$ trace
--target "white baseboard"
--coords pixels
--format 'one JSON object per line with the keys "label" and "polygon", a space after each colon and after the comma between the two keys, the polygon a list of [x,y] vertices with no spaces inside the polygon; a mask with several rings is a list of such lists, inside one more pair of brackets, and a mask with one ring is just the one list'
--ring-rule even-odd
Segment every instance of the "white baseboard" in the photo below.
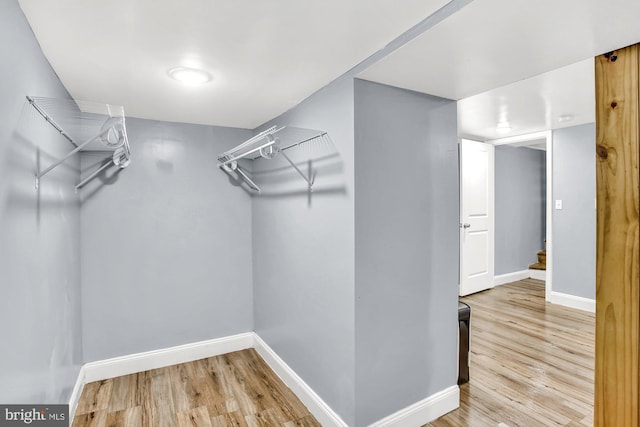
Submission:
{"label": "white baseboard", "polygon": [[257,352],[280,378],[293,392],[307,408],[323,427],[347,427],[347,425],[311,388],[256,334],[254,334],[254,347]]}
{"label": "white baseboard", "polygon": [[[191,361],[250,348],[254,348],[271,368],[302,402],[323,427],[348,427],[344,421],[254,332],[227,337],[109,359],[85,364],[81,369],[69,403],[70,407],[70,418],[72,422],[84,384],[88,383]],[[371,427],[414,427],[423,425],[459,407],[459,386],[453,386],[399,411],[371,425]]]}
{"label": "white baseboard", "polygon": [[528,270],[530,278],[539,280],[546,281],[546,270],[541,270],[531,269],[529,270]]}
{"label": "white baseboard", "polygon": [[192,361],[253,347],[253,333],[249,332],[222,338],[204,341],[157,350],[134,354],[95,362],[91,362],[84,365],[84,383],[88,383],[163,367]]}
{"label": "white baseboard", "polygon": [[163,367],[192,361],[250,348],[254,348],[271,368],[296,395],[323,426],[334,427],[347,427],[346,423],[269,347],[257,334],[251,332],[242,334],[163,349],[93,362],[85,364],[81,369],[70,400],[70,417],[72,421],[84,385],[88,383]]}
{"label": "white baseboard", "polygon": [[460,396],[459,387],[456,385],[443,390],[428,397],[372,424],[368,427],[418,427],[430,422],[449,412],[453,411],[459,407]]}
{"label": "white baseboard", "polygon": [[75,413],[82,391],[85,384],[85,368],[83,365],[80,370],[74,387],[69,401],[69,416],[70,424],[72,424]]}
{"label": "white baseboard", "polygon": [[595,300],[571,295],[552,291],[551,294],[550,301],[551,303],[560,305],[589,312],[595,313],[596,304]]}
{"label": "white baseboard", "polygon": [[530,276],[529,270],[524,270],[500,275],[494,276],[494,286],[497,286],[522,280],[529,278]]}

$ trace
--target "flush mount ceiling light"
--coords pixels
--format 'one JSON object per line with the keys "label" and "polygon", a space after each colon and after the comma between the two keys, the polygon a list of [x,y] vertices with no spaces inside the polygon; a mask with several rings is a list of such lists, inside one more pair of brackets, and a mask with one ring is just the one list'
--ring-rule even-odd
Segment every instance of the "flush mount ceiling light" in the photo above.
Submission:
{"label": "flush mount ceiling light", "polygon": [[184,84],[194,86],[203,84],[211,80],[211,76],[208,72],[201,70],[192,68],[182,67],[177,67],[169,70],[168,74],[171,78]]}
{"label": "flush mount ceiling light", "polygon": [[498,124],[496,130],[499,134],[505,134],[511,132],[512,128],[509,124],[508,122],[501,122],[499,123]]}
{"label": "flush mount ceiling light", "polygon": [[559,123],[563,123],[572,121],[574,118],[574,116],[569,114],[565,114],[567,115],[559,115],[557,119]]}

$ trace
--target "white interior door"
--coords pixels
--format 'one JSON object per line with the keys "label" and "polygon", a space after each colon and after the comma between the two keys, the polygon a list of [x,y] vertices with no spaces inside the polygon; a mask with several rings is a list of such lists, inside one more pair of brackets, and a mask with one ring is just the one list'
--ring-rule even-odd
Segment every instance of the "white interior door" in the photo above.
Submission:
{"label": "white interior door", "polygon": [[494,145],[468,140],[461,140],[461,182],[460,255],[460,296],[467,295],[493,287],[494,279],[494,198],[493,194],[494,180]]}

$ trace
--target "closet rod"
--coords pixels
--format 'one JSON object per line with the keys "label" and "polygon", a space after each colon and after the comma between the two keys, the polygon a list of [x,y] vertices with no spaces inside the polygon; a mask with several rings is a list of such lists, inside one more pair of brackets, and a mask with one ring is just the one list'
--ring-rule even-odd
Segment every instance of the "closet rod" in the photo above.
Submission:
{"label": "closet rod", "polygon": [[76,191],[84,186],[102,171],[108,167],[114,164],[114,160],[112,159],[106,163],[83,180],[78,184],[75,187]]}
{"label": "closet rod", "polygon": [[228,164],[243,158],[247,156],[263,149],[267,147],[271,146],[276,143],[276,140],[272,140],[268,142],[251,150],[236,157],[234,157],[220,164],[219,166],[223,166],[228,165]]}
{"label": "closet rod", "polygon": [[244,153],[240,156],[234,158],[234,154],[238,152],[263,138],[269,134],[274,134],[284,129],[284,127],[278,128],[276,126],[272,126],[272,127],[258,134],[241,144],[219,155],[217,159],[221,160],[225,158],[229,158],[224,162],[228,164],[228,160],[232,160],[243,157],[247,155],[247,153]]}
{"label": "closet rod", "polygon": [[78,145],[51,117],[40,107],[32,97],[26,95],[26,98],[28,101],[45,120],[49,123],[64,137],[72,144],[77,147]]}

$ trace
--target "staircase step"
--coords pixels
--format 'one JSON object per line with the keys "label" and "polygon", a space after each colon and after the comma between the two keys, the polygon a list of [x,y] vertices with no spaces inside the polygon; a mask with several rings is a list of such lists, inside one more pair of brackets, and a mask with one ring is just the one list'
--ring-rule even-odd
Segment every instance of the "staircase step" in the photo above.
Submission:
{"label": "staircase step", "polygon": [[542,263],[546,264],[546,255],[538,255],[537,257],[538,259],[538,263]]}
{"label": "staircase step", "polygon": [[541,250],[537,252],[537,255],[542,255],[546,256],[546,248],[545,250]]}
{"label": "staircase step", "polygon": [[540,270],[546,270],[546,263],[534,263],[536,264],[531,264],[529,267],[529,269]]}

